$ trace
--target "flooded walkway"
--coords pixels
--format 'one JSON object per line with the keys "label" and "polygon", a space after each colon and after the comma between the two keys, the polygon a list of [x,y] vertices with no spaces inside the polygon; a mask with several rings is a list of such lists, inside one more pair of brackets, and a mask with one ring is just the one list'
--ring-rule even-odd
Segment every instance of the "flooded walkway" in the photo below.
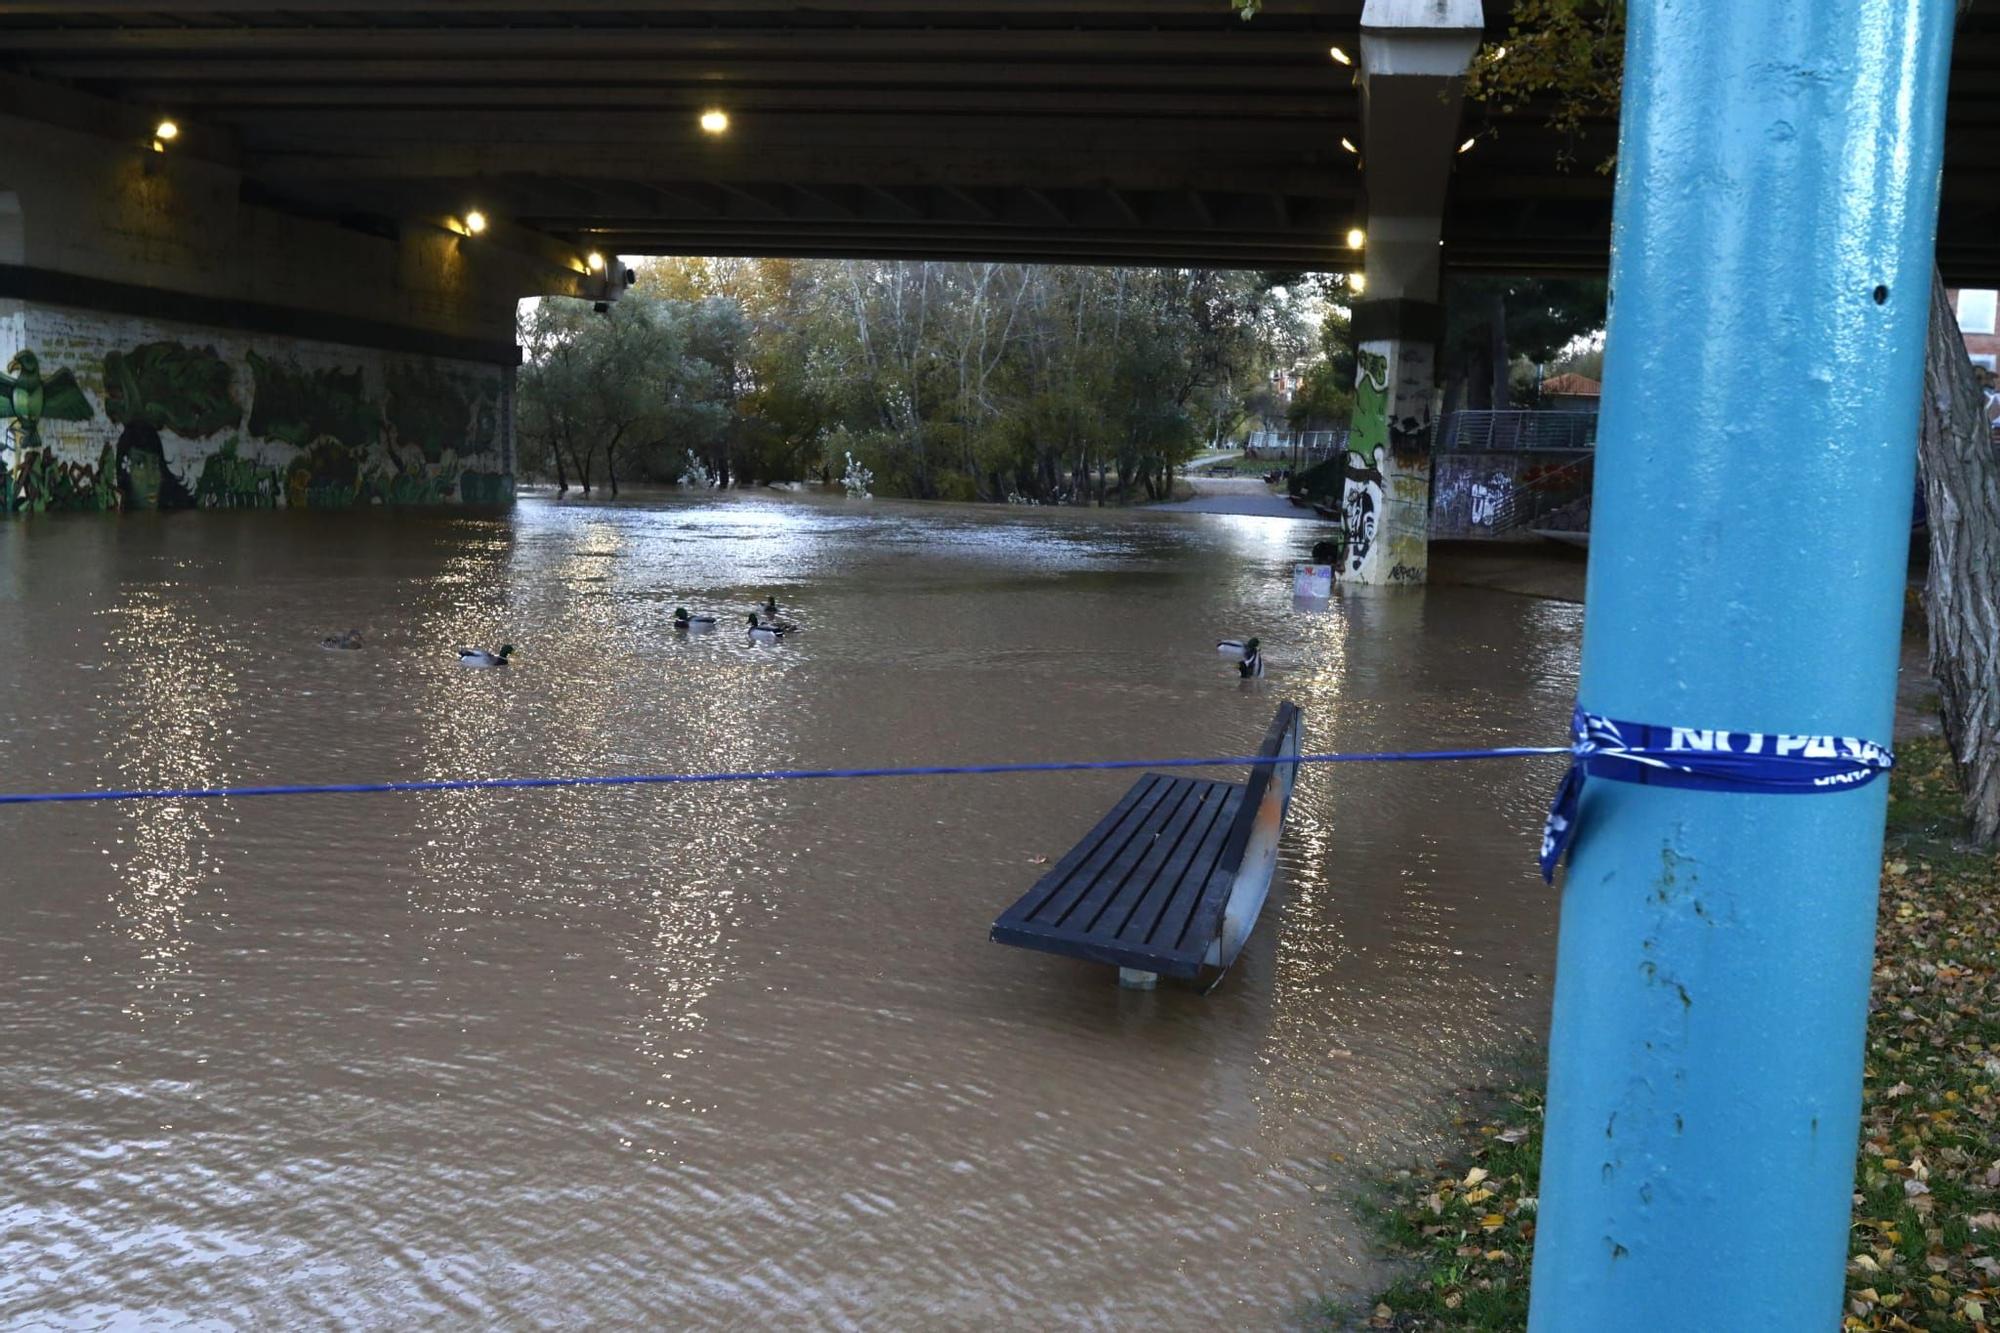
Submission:
{"label": "flooded walkway", "polygon": [[1323,519],[1310,508],[1293,505],[1287,497],[1256,475],[1218,477],[1191,473],[1184,478],[1193,493],[1189,499],[1155,504],[1148,508],[1168,512],[1227,514],[1293,520],[1308,520],[1323,524],[1330,532],[1336,526]]}
{"label": "flooded walkway", "polygon": [[[1284,1327],[1316,1296],[1364,1293],[1381,1277],[1346,1199],[1371,1172],[1424,1151],[1448,1096],[1537,1030],[1556,908],[1532,861],[1555,760],[1503,765],[1309,768],[1301,776],[1270,907],[1243,960],[1214,994],[1118,991],[1107,970],[988,944],[986,927],[1129,783],[1120,773],[758,786],[462,793],[8,810],[0,916],[0,1325],[883,1327]],[[1313,615],[1288,604],[1299,528],[1258,518],[733,498],[579,507],[529,500],[507,517],[216,513],[0,523],[0,759],[9,789],[1190,755],[1254,746],[1280,696],[1305,706],[1308,750],[1562,742],[1573,689],[1580,607],[1462,588],[1349,599]],[[804,632],[764,649],[726,623],[771,593]],[[1211,649],[1218,635],[1261,634],[1271,675],[1245,685]],[[507,671],[461,670],[453,646],[516,644]],[[666,623],[676,605],[723,615],[721,632],[683,640]],[[357,626],[363,651],[323,652],[322,635]]]}

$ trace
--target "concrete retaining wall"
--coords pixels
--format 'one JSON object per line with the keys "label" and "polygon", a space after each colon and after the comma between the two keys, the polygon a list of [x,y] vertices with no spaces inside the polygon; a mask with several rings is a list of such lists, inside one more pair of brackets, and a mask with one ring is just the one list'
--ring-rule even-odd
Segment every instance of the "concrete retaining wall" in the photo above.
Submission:
{"label": "concrete retaining wall", "polygon": [[291,506],[342,508],[364,504],[503,503],[513,498],[512,367],[13,301],[0,306],[0,363],[13,383],[10,419],[0,420],[0,507],[16,511]]}
{"label": "concrete retaining wall", "polygon": [[1479,538],[1497,536],[1519,526],[1533,526],[1532,517],[1588,497],[1592,482],[1591,454],[1569,451],[1441,452],[1434,457],[1430,525],[1433,538]]}

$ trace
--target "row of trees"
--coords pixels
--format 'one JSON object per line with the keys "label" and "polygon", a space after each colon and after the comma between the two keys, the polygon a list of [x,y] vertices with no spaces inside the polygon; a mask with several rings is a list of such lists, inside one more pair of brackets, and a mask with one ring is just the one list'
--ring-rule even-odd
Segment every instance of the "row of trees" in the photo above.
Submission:
{"label": "row of trees", "polygon": [[1283,419],[1286,405],[1269,401],[1270,370],[1313,361],[1330,284],[1300,275],[921,262],[673,259],[648,262],[628,294],[601,316],[583,302],[543,300],[523,310],[519,426],[525,464],[567,487],[700,476],[720,483],[838,477],[850,452],[886,494],[949,499],[1160,497],[1171,487],[1171,469],[1254,414]]}

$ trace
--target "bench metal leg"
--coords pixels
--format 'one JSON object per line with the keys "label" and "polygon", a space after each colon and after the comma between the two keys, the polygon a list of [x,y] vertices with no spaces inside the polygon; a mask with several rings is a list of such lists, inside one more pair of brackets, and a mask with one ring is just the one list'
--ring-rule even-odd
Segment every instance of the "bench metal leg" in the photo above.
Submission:
{"label": "bench metal leg", "polygon": [[1156,987],[1159,977],[1156,972],[1120,967],[1118,980],[1121,987],[1142,990],[1150,990]]}

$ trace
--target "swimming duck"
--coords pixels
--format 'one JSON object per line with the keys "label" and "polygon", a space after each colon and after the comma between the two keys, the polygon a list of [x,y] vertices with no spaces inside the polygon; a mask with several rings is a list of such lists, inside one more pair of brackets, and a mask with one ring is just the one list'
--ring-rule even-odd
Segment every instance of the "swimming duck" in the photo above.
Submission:
{"label": "swimming duck", "polygon": [[363,645],[363,639],[360,631],[356,629],[349,629],[339,634],[324,637],[321,642],[322,649],[330,650],[359,650]]}
{"label": "swimming duck", "polygon": [[1244,678],[1262,677],[1265,673],[1265,667],[1259,645],[1259,640],[1253,637],[1244,644],[1245,653],[1238,665],[1240,676]]}
{"label": "swimming duck", "polygon": [[763,608],[763,614],[775,621],[779,613],[779,608],[774,596],[768,596]]}
{"label": "swimming duck", "polygon": [[1220,655],[1232,661],[1241,662],[1258,640],[1223,639],[1217,642],[1217,650]]}
{"label": "swimming duck", "polygon": [[713,630],[717,625],[717,619],[714,615],[702,614],[698,615],[692,614],[685,608],[677,608],[673,617],[675,626],[678,630],[701,632]]}
{"label": "swimming duck", "polygon": [[748,618],[748,638],[755,643],[773,644],[779,642],[782,637],[792,631],[794,627],[780,622],[760,623],[758,613],[750,612]]}
{"label": "swimming duck", "polygon": [[462,666],[476,668],[507,667],[514,645],[504,643],[496,654],[485,650],[461,647],[457,650],[459,662]]}

